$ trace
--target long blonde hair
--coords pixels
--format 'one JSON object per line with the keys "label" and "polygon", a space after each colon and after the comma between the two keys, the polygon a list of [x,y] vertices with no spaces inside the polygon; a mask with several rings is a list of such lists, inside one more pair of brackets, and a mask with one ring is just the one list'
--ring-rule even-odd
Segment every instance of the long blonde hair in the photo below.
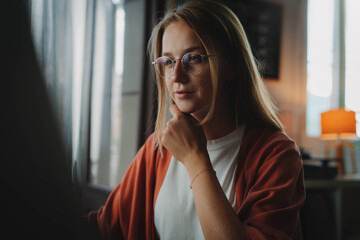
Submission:
{"label": "long blonde hair", "polygon": [[[283,131],[283,127],[277,115],[277,110],[274,105],[258,70],[257,65],[243,28],[237,16],[228,8],[222,4],[211,0],[194,0],[167,12],[163,18],[158,23],[153,30],[148,46],[150,58],[154,60],[161,56],[162,50],[162,37],[167,26],[174,22],[184,22],[191,28],[198,37],[203,47],[207,54],[213,54],[221,51],[221,53],[226,60],[233,72],[233,77],[226,84],[234,109],[237,125],[244,121],[251,125],[260,126],[272,126],[277,129]],[[162,147],[161,140],[162,132],[165,127],[166,103],[169,100],[164,80],[157,72],[156,77],[158,93],[158,110],[155,128],[155,137],[161,150]],[[212,103],[209,111],[205,118],[199,123],[202,124],[210,120],[213,114],[218,90],[219,72],[219,58],[208,58],[209,63],[211,78],[213,88],[212,99]]]}

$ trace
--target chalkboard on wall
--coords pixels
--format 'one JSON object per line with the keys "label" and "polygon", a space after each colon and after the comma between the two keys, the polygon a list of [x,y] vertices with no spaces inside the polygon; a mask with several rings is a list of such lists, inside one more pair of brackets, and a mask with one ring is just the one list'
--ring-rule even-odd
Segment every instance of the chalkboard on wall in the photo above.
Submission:
{"label": "chalkboard on wall", "polygon": [[[233,10],[238,17],[244,28],[254,55],[258,62],[260,70],[264,78],[274,80],[279,79],[280,47],[282,19],[282,4],[273,3],[257,0],[218,0]],[[177,0],[177,4],[181,4],[187,1],[185,0]]]}
{"label": "chalkboard on wall", "polygon": [[261,1],[245,1],[223,0],[222,2],[234,11],[234,12],[238,17],[243,26],[255,57],[258,61],[264,77],[270,79],[279,79],[280,46],[282,19],[282,5],[278,4]]}

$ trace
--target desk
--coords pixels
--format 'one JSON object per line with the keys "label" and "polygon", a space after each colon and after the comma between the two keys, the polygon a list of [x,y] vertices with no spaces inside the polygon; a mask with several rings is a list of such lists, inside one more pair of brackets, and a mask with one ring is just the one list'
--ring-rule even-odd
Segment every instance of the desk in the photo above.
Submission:
{"label": "desk", "polygon": [[[305,183],[307,194],[310,197],[315,194],[327,194],[326,198],[331,200],[329,206],[333,209],[328,209],[330,213],[329,216],[333,216],[333,221],[335,225],[335,229],[334,230],[335,236],[330,237],[337,240],[350,239],[360,239],[360,225],[356,227],[349,232],[349,230],[344,228],[349,221],[360,222],[359,217],[360,219],[360,174],[347,174],[342,176],[338,176],[334,179],[305,179]],[[324,207],[323,205],[318,207]],[[316,220],[312,221],[316,223]]]}
{"label": "desk", "polygon": [[360,187],[360,174],[346,174],[342,176],[337,176],[336,178],[332,179],[305,179],[305,183],[306,189],[313,189],[322,188],[320,189],[329,188],[343,188],[356,187]]}

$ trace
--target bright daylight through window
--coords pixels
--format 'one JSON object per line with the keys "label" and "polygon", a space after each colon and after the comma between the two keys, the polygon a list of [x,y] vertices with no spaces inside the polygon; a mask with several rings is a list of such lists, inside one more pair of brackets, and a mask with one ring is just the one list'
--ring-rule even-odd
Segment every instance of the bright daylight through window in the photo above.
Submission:
{"label": "bright daylight through window", "polygon": [[[360,64],[360,14],[360,1],[356,0],[308,0],[308,18],[307,61],[307,95],[306,134],[312,137],[317,137],[321,134],[320,119],[320,113],[334,108],[343,107],[357,112],[357,119],[359,122],[360,100],[360,74],[359,70]],[[357,129],[358,136],[360,132],[359,123]]]}

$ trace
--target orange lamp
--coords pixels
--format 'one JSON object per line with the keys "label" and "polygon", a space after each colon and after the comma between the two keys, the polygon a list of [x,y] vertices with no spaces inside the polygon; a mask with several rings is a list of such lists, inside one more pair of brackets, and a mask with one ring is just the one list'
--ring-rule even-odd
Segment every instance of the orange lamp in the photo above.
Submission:
{"label": "orange lamp", "polygon": [[343,154],[343,147],[349,147],[351,156],[352,168],[353,172],[356,172],[356,163],[354,153],[353,144],[352,142],[338,141],[339,140],[343,140],[356,138],[356,125],[355,112],[351,111],[347,111],[343,108],[338,108],[340,109],[336,109],[321,113],[321,128],[322,130],[321,139],[326,140],[338,140],[335,142],[328,142],[325,147],[326,155],[329,156],[330,148],[334,147],[335,149],[339,175],[343,174],[344,170],[343,165],[344,165]]}
{"label": "orange lamp", "polygon": [[322,134],[321,138],[326,140],[341,139],[347,139],[356,136],[356,126],[355,111],[346,111],[343,107],[338,109],[332,110],[325,112],[321,113],[321,124]]}

